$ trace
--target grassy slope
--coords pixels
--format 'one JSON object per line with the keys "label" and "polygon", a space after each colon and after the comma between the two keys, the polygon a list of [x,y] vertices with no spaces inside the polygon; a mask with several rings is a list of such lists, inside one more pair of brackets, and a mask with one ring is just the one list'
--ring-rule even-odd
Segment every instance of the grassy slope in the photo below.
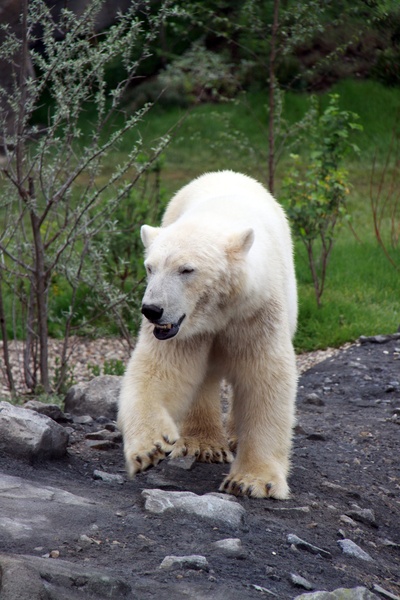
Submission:
{"label": "grassy slope", "polygon": [[[369,194],[372,161],[375,155],[382,165],[400,104],[400,89],[387,89],[374,82],[344,81],[331,90],[340,94],[342,107],[359,114],[364,131],[356,134],[355,141],[361,149],[360,157],[351,159],[347,165],[353,186],[349,203],[352,215],[352,225],[359,240],[346,225],[339,233],[329,267],[322,308],[317,311],[307,264],[301,243],[296,243],[296,263],[298,276],[300,313],[298,333],[295,341],[298,351],[338,345],[364,334],[388,333],[396,330],[400,323],[400,275],[388,262],[379,248],[374,237]],[[229,168],[251,174],[265,183],[267,178],[266,166],[267,160],[266,96],[258,94],[242,100],[222,105],[200,106],[189,112],[166,153],[163,174],[163,183],[169,195],[193,177],[210,170]],[[152,140],[167,130],[184,113],[178,109],[160,110],[156,109],[144,125],[142,132],[146,140]],[[285,116],[291,124],[301,117],[307,106],[307,97],[298,95],[288,95],[285,102]],[[277,177],[277,195],[279,198],[279,182],[289,164],[284,158],[280,164]],[[396,260],[400,266],[400,253],[398,248]]]}

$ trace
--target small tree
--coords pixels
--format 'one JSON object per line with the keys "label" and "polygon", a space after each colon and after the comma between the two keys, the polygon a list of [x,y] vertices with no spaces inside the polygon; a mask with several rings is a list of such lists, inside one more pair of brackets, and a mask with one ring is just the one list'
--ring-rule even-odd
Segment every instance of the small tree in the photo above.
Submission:
{"label": "small tree", "polygon": [[353,112],[339,110],[339,95],[332,94],[328,105],[322,114],[319,114],[318,103],[314,96],[311,101],[311,124],[303,139],[304,143],[309,149],[309,154],[291,155],[293,161],[290,175],[285,178],[283,188],[283,198],[287,206],[287,210],[294,234],[304,244],[313,281],[317,305],[321,307],[321,299],[325,285],[327,268],[335,237],[336,229],[343,219],[348,218],[346,199],[349,192],[348,173],[342,166],[344,158],[350,150],[357,151],[357,147],[350,141],[350,135],[353,130],[362,128],[355,122],[358,117]]}
{"label": "small tree", "polygon": [[[141,62],[149,56],[149,48],[165,19],[174,12],[161,3],[157,12],[151,12],[146,2],[133,2],[127,12],[118,15],[114,24],[103,33],[95,34],[95,23],[104,0],[92,0],[79,16],[67,8],[62,9],[57,23],[44,0],[22,0],[22,39],[3,26],[4,42],[0,49],[0,59],[15,64],[15,56],[19,57],[12,91],[0,112],[0,133],[6,142],[0,205],[0,319],[2,326],[4,363],[10,388],[14,387],[8,351],[7,329],[18,321],[24,323],[20,333],[24,338],[24,381],[30,390],[41,388],[47,393],[53,388],[49,375],[48,350],[49,322],[49,292],[56,276],[69,288],[70,303],[63,315],[64,343],[55,389],[60,389],[66,374],[70,336],[77,324],[77,310],[82,300],[79,293],[83,285],[92,292],[84,297],[106,315],[114,311],[127,299],[104,275],[103,265],[108,245],[96,243],[99,233],[107,230],[110,237],[117,226],[113,218],[114,211],[158,156],[168,142],[168,137],[161,139],[144,160],[140,134],[121,165],[113,165],[113,152],[128,133],[137,128],[149,109],[149,104],[132,115],[121,112],[123,93],[134,77]],[[106,72],[117,58],[122,63],[126,75],[111,88],[107,85]],[[33,116],[42,105],[44,93],[50,98],[44,127],[33,125]],[[10,129],[10,116],[14,126]],[[33,67],[36,77],[28,65]]]}
{"label": "small tree", "polygon": [[[400,247],[400,133],[397,121],[393,129],[390,143],[388,147],[382,170],[380,175],[377,174],[376,159],[376,155],[374,158],[371,171],[370,186],[370,199],[373,219],[374,233],[377,241],[389,262],[397,271],[400,271],[400,257],[399,253]],[[389,231],[389,236],[385,235],[385,231]]]}

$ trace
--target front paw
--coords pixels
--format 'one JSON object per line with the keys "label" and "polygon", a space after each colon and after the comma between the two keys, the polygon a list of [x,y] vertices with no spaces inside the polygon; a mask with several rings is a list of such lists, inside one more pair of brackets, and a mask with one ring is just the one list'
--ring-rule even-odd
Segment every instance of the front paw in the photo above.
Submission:
{"label": "front paw", "polygon": [[198,462],[215,463],[230,463],[233,461],[234,457],[227,444],[225,441],[211,439],[200,437],[189,436],[180,438],[175,444],[170,456],[172,458],[177,458],[181,456],[194,456]]}
{"label": "front paw", "polygon": [[227,476],[219,488],[221,492],[232,494],[236,496],[248,496],[254,498],[272,498],[284,500],[289,498],[289,488],[286,479],[284,475],[276,472],[276,469],[270,471],[266,468],[263,473],[254,474],[250,472],[240,471],[233,471]]}
{"label": "front paw", "polygon": [[135,440],[131,443],[125,443],[125,447],[124,451],[128,475],[132,478],[139,472],[144,471],[150,467],[155,466],[168,455],[171,453],[178,435],[160,434],[162,435],[149,437],[146,441],[142,438],[139,440]]}

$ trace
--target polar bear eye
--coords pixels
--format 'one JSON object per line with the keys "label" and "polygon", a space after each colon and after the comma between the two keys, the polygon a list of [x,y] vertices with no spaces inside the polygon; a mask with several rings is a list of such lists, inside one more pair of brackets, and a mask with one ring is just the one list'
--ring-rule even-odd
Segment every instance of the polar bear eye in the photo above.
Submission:
{"label": "polar bear eye", "polygon": [[145,266],[147,274],[149,275],[152,274],[152,269],[151,265],[146,264]]}
{"label": "polar bear eye", "polygon": [[179,273],[182,275],[188,275],[194,272],[194,268],[187,266],[183,266],[179,268]]}

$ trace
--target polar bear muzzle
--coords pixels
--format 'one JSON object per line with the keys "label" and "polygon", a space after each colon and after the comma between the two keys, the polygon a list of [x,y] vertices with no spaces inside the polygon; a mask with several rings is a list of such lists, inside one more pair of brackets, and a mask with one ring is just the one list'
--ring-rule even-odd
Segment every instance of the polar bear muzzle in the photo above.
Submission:
{"label": "polar bear muzzle", "polygon": [[163,324],[155,324],[153,332],[154,336],[159,340],[164,340],[169,339],[176,336],[179,331],[181,323],[182,323],[186,315],[184,314],[179,320],[176,324],[171,323]]}
{"label": "polar bear muzzle", "polygon": [[163,313],[163,309],[154,305],[148,305],[144,304],[141,311],[144,316],[152,323],[155,325],[153,332],[154,336],[159,340],[164,340],[169,339],[177,335],[179,331],[181,325],[186,315],[185,314],[181,317],[177,323],[160,323],[159,321],[161,318]]}

